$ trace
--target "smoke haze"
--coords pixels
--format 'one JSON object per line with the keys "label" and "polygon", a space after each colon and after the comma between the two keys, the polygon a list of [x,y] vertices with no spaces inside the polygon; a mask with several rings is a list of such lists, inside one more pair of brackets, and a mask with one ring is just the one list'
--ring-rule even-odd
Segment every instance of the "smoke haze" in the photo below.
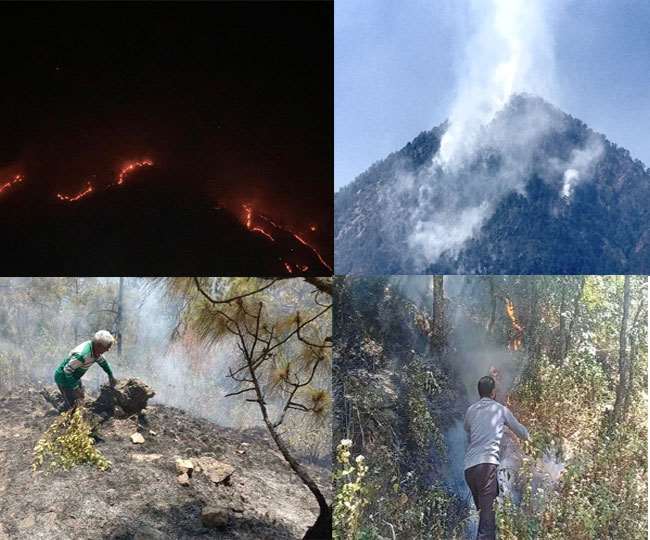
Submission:
{"label": "smoke haze", "polygon": [[454,168],[466,160],[473,152],[480,127],[490,122],[498,111],[502,109],[514,93],[529,92],[552,100],[556,97],[555,76],[554,42],[547,16],[555,3],[536,0],[490,0],[486,2],[473,0],[469,6],[470,30],[472,34],[467,43],[463,60],[458,63],[458,87],[449,117],[451,125],[441,142],[440,152],[435,159],[441,166]]}

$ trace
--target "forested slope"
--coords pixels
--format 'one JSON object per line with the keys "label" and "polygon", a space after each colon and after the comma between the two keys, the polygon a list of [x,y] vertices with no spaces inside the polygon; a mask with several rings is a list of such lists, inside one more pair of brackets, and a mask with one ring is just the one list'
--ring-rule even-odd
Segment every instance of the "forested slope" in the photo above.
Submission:
{"label": "forested slope", "polygon": [[475,511],[463,477],[464,433],[461,420],[467,406],[478,399],[476,381],[489,373],[497,378],[497,399],[508,405],[533,435],[530,445],[511,440],[501,459],[514,474],[500,498],[497,516],[501,538],[645,538],[647,533],[647,414],[647,290],[643,277],[444,277],[412,277],[384,278],[338,278],[334,382],[337,399],[334,422],[335,441],[349,439],[353,471],[356,456],[363,455],[369,471],[352,494],[345,487],[354,484],[355,473],[347,474],[340,464],[337,475],[337,502],[347,499],[359,502],[354,512],[341,510],[336,532],[340,538],[471,538],[475,524]]}

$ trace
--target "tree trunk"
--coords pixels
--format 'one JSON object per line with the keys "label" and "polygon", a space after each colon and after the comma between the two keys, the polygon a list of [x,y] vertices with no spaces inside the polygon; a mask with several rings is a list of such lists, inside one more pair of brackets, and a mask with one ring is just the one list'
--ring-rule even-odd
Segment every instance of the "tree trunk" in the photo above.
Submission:
{"label": "tree trunk", "polygon": [[122,351],[122,338],[123,316],[123,306],[124,284],[124,278],[120,276],[119,280],[119,284],[116,314],[115,323],[115,335],[117,342],[117,352],[118,358],[121,357]]}
{"label": "tree trunk", "polygon": [[638,351],[636,337],[632,335],[630,337],[630,352],[628,362],[628,368],[627,387],[623,403],[623,408],[622,412],[623,418],[627,416],[631,404],[633,389],[634,365]]}
{"label": "tree trunk", "polygon": [[433,276],[433,319],[432,340],[433,350],[440,350],[444,346],[445,340],[444,306],[444,277],[441,275]]}
{"label": "tree trunk", "polygon": [[[303,540],[315,540],[330,539],[332,536],[332,511],[320,489],[307,471],[293,456],[277,431],[269,417],[266,406],[262,400],[261,393],[258,393],[258,403],[260,407],[264,421],[270,434],[284,458],[291,468],[315,497],[319,506],[319,515],[313,526],[309,528]],[[255,382],[256,388],[257,394],[257,382]]]}
{"label": "tree trunk", "polygon": [[[75,316],[74,321],[73,330],[74,328],[74,343],[77,344],[79,339],[79,320],[78,316]],[[75,292],[75,307],[78,307],[79,303],[79,278],[74,278]]]}
{"label": "tree trunk", "polygon": [[491,310],[490,319],[488,325],[488,333],[492,334],[496,318],[497,302],[496,289],[494,281],[494,276],[488,276],[488,280],[491,300]]}
{"label": "tree trunk", "polygon": [[566,318],[565,314],[566,308],[566,281],[561,286],[561,299],[559,313],[559,336],[555,344],[554,359],[557,366],[563,359],[563,355],[566,332]]}
{"label": "tree trunk", "polygon": [[575,323],[580,313],[581,301],[586,280],[585,276],[580,276],[577,293],[574,299],[574,305],[572,317],[568,327],[566,330],[562,345],[562,360],[564,360],[569,352],[572,342],[572,337],[575,327]]}
{"label": "tree trunk", "polygon": [[627,352],[627,339],[628,323],[630,303],[630,276],[626,275],[624,278],[624,287],[623,310],[619,338],[619,380],[616,391],[616,398],[613,413],[613,418],[616,424],[623,420],[625,398],[629,388],[629,358]]}

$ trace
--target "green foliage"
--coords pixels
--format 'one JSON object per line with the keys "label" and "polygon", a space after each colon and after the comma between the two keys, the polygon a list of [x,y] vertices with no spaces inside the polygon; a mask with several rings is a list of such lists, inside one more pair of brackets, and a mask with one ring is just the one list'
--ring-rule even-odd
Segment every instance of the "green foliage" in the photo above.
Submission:
{"label": "green foliage", "polygon": [[[508,500],[496,511],[500,538],[506,540],[533,539],[556,540],[568,538],[618,538],[641,539],[647,536],[647,432],[645,399],[640,396],[629,416],[631,421],[613,426],[608,421],[612,398],[603,369],[590,355],[576,354],[568,358],[564,366],[553,365],[545,358],[537,366],[536,377],[525,380],[512,395],[512,406],[534,434],[533,443],[519,472],[523,499],[518,506]],[[566,469],[556,484],[541,481],[539,457],[550,448],[556,448],[565,461]]]}
{"label": "green foliage", "polygon": [[439,368],[432,367],[428,370],[421,358],[416,358],[411,361],[406,371],[406,410],[404,411],[408,424],[407,433],[413,449],[414,455],[422,457],[424,461],[429,461],[429,449],[433,446],[441,455],[445,454],[445,447],[444,440],[436,419],[432,414],[431,400],[441,393],[447,383],[446,378]]}
{"label": "green foliage", "polygon": [[337,466],[333,474],[336,491],[333,507],[333,540],[359,540],[363,538],[369,538],[367,530],[361,537],[360,532],[360,524],[364,509],[368,503],[366,486],[364,480],[368,470],[364,456],[360,455],[355,458],[354,462],[350,461],[352,441],[346,438],[337,446],[336,453]]}
{"label": "green foliage", "polygon": [[77,465],[89,463],[94,465],[99,469],[106,472],[112,465],[95,446],[91,433],[90,425],[84,416],[84,411],[83,407],[78,407],[61,415],[55,420],[35,446],[33,454],[34,458],[32,468],[35,473],[42,466],[47,463],[49,470],[58,469],[68,470]]}

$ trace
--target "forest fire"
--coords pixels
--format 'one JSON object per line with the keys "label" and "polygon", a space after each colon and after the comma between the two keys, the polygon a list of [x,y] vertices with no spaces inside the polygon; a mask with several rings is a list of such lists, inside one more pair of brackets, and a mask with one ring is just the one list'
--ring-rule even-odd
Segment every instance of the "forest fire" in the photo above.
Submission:
{"label": "forest fire", "polygon": [[257,232],[267,237],[269,240],[274,242],[275,240],[273,237],[261,228],[259,227],[253,227],[249,230]]}
{"label": "forest fire", "polygon": [[[325,267],[331,271],[333,271],[331,266],[325,261],[317,249],[307,242],[303,237],[287,228],[280,225],[271,219],[261,214],[254,214],[254,210],[250,204],[241,204],[244,211],[243,220],[246,228],[250,231],[256,232],[266,237],[270,240],[275,242],[275,238],[264,228],[258,222],[254,223],[254,218],[258,217],[266,222],[273,228],[284,232],[290,235],[296,240],[311,250],[321,263]],[[308,265],[295,264],[295,268],[303,272],[309,269]],[[288,263],[284,261],[284,266],[290,274],[294,272],[293,267]],[[318,228],[313,224],[309,226],[310,231],[315,232]]]}
{"label": "forest fire", "polygon": [[296,233],[292,233],[294,237],[295,238],[301,243],[312,250],[322,264],[331,271],[333,271],[332,267],[326,263],[319,252]]}
{"label": "forest fire", "polygon": [[244,204],[242,206],[244,210],[245,214],[244,219],[246,228],[251,231],[259,233],[263,235],[272,241],[276,241],[275,240],[272,235],[258,225],[253,226],[253,210],[250,205]]}
{"label": "forest fire", "polygon": [[0,194],[7,190],[16,184],[20,183],[24,181],[24,176],[17,174],[12,179],[1,185],[0,186]]}
{"label": "forest fire", "polygon": [[510,341],[508,349],[513,351],[517,351],[521,348],[523,340],[523,332],[524,328],[518,323],[515,313],[514,306],[511,300],[505,297],[505,303],[506,313],[511,322],[512,327],[515,331],[515,335]]}
{"label": "forest fire", "polygon": [[92,183],[88,181],[85,189],[75,195],[67,196],[69,195],[62,195],[61,193],[57,193],[56,196],[58,199],[67,202],[74,202],[79,200],[85,197],[94,191]]}
{"label": "forest fire", "polygon": [[146,159],[145,160],[139,161],[131,162],[124,166],[120,171],[117,179],[116,184],[119,185],[123,184],[127,176],[137,169],[144,167],[149,167],[154,165],[153,161]]}

